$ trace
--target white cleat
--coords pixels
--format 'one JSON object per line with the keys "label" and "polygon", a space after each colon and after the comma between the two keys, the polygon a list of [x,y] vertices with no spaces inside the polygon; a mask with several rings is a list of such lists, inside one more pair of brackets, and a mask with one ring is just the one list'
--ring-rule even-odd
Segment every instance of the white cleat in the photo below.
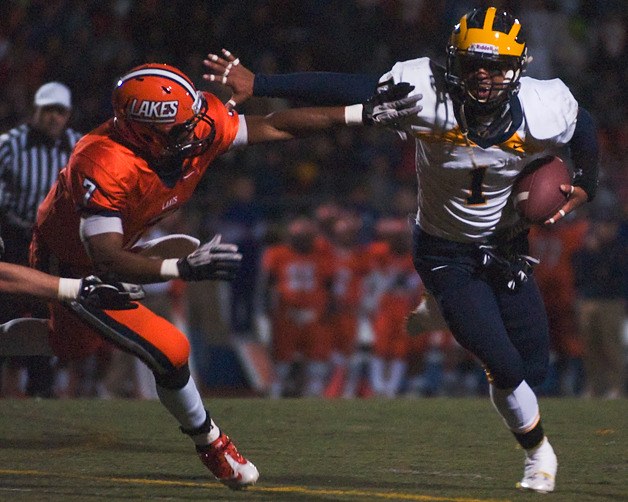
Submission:
{"label": "white cleat", "polygon": [[530,450],[526,450],[526,458],[524,466],[524,475],[522,480],[516,484],[517,488],[524,490],[529,490],[541,493],[548,493],[554,491],[556,474],[558,465],[557,458],[552,447],[546,437],[539,446]]}

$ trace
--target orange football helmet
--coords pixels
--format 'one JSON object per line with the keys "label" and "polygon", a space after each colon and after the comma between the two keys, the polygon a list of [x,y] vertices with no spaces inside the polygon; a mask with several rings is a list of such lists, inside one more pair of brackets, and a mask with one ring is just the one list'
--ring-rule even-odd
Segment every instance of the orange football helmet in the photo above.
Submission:
{"label": "orange football helmet", "polygon": [[[197,91],[191,80],[181,70],[166,64],[149,63],[136,67],[119,78],[112,94],[112,102],[114,113],[114,122],[116,129],[124,141],[158,163],[166,158],[181,158],[197,156],[204,152],[214,140],[215,134],[214,122],[207,114],[207,103],[201,92]],[[210,125],[201,138],[196,135],[196,127],[202,120]]]}

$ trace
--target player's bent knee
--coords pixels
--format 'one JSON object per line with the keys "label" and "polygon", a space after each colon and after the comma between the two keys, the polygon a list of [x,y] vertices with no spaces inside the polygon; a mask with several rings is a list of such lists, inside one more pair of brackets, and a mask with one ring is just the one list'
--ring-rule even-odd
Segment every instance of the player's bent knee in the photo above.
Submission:
{"label": "player's bent knee", "polygon": [[185,364],[183,366],[176,368],[172,368],[172,370],[165,373],[154,372],[155,381],[158,386],[169,389],[181,389],[186,385],[190,377],[189,365]]}
{"label": "player's bent knee", "polygon": [[166,354],[173,367],[178,368],[188,364],[190,353],[190,345],[188,339],[182,334],[178,332],[178,336],[168,348]]}

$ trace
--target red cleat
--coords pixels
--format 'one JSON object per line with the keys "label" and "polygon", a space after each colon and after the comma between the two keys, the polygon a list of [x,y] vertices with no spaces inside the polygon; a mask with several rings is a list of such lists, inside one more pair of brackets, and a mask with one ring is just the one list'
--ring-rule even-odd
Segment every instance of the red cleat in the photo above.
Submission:
{"label": "red cleat", "polygon": [[218,480],[230,488],[236,490],[255,484],[259,476],[259,473],[256,467],[239,453],[235,445],[226,434],[221,433],[219,437],[208,446],[204,447],[197,447],[197,452],[201,461],[212,473]]}

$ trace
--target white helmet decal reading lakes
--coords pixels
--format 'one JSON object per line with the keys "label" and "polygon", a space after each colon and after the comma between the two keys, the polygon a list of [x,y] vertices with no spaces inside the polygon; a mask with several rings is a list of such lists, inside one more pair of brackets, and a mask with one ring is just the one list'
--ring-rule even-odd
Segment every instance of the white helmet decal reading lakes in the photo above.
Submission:
{"label": "white helmet decal reading lakes", "polygon": [[[169,100],[161,101],[145,100],[139,101],[135,98],[129,105],[127,112],[130,119],[141,122],[166,123],[175,122],[179,107],[179,100]],[[129,79],[151,76],[157,76],[166,78],[174,81],[183,87],[194,100],[192,107],[193,112],[197,113],[200,108],[201,102],[200,93],[195,90],[188,80],[174,72],[165,69],[149,68],[143,68],[129,73],[120,79],[117,84],[119,86]]]}
{"label": "white helmet decal reading lakes", "polygon": [[139,103],[135,98],[131,103],[128,110],[129,118],[141,122],[148,122],[169,123],[174,122],[178,111],[179,101],[155,101],[143,100]]}

